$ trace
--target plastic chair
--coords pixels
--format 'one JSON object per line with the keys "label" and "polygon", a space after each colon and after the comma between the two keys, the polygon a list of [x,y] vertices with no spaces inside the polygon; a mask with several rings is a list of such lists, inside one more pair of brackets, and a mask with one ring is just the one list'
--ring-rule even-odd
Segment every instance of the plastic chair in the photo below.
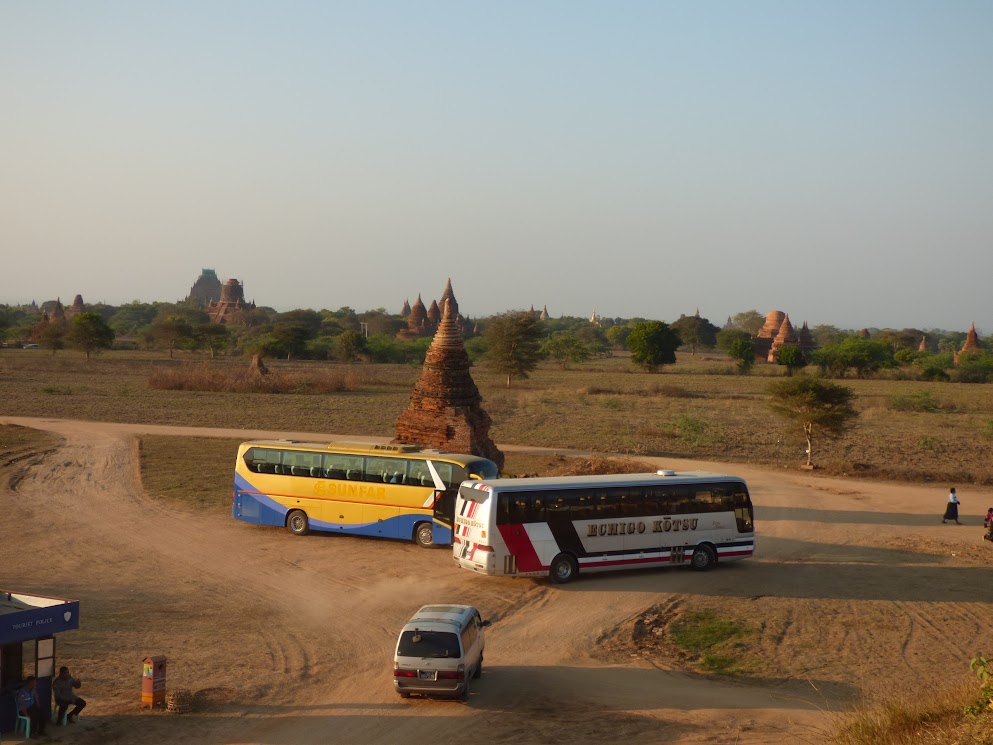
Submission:
{"label": "plastic chair", "polygon": [[15,735],[19,733],[23,728],[25,739],[30,739],[31,727],[31,719],[25,715],[18,714],[15,729]]}
{"label": "plastic chair", "polygon": [[58,716],[58,706],[57,704],[52,707],[52,716],[53,720],[57,724],[64,727],[67,723],[68,716],[71,706],[66,706],[63,714],[60,720]]}

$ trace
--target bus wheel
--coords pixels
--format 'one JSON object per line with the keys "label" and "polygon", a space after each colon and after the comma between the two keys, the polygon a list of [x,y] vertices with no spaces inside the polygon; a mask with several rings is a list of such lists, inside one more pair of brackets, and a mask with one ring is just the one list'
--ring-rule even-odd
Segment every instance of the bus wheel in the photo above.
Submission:
{"label": "bus wheel", "polygon": [[563,553],[556,556],[551,563],[549,573],[551,579],[555,582],[561,584],[567,583],[574,579],[578,571],[577,561],[572,556]]}
{"label": "bus wheel", "polygon": [[711,569],[716,563],[716,557],[712,548],[705,545],[700,545],[694,551],[691,561],[691,567],[697,571],[705,571]]}
{"label": "bus wheel", "polygon": [[429,548],[433,546],[433,527],[431,523],[425,523],[421,522],[415,527],[414,534],[414,542],[419,546],[425,548]]}
{"label": "bus wheel", "polygon": [[295,535],[301,536],[306,535],[309,531],[309,521],[306,513],[301,510],[293,510],[288,515],[286,524],[288,529]]}

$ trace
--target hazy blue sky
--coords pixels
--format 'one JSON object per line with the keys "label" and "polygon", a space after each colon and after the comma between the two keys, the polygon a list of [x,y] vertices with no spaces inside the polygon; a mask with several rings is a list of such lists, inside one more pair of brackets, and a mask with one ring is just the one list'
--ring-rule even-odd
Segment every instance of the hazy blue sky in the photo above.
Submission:
{"label": "hazy blue sky", "polygon": [[547,303],[551,314],[674,317],[697,308],[717,323],[739,310],[779,308],[813,324],[939,327],[993,331],[993,1],[851,2],[539,2],[248,2],[53,2],[0,0],[0,303],[82,296],[89,302],[183,298],[203,266],[244,281],[248,297],[277,308],[399,308],[405,297],[437,298],[450,275],[464,312],[472,316]]}

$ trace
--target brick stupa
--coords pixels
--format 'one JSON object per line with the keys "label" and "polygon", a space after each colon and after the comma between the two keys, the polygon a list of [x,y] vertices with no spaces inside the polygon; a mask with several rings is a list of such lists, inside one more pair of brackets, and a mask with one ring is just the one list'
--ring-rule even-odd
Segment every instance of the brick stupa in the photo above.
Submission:
{"label": "brick stupa", "polygon": [[974,322],[973,322],[968,333],[965,341],[960,351],[954,354],[954,364],[958,365],[961,355],[973,352],[978,352],[980,348]]}
{"label": "brick stupa", "polygon": [[70,319],[84,312],[84,303],[81,294],[76,294],[72,304],[65,312],[66,318]]}
{"label": "brick stupa", "polygon": [[502,469],[505,457],[488,435],[492,420],[482,407],[482,398],[471,376],[469,358],[464,346],[461,328],[457,321],[458,308],[454,293],[446,299],[440,324],[427,353],[422,373],[412,392],[409,405],[402,413],[397,421],[395,443],[413,444],[461,453],[471,454],[490,459]]}
{"label": "brick stupa", "polygon": [[768,361],[772,346],[774,340],[781,328],[786,315],[783,311],[773,310],[767,314],[765,322],[753,341],[755,357],[757,361],[765,362]]}
{"label": "brick stupa", "polygon": [[780,328],[771,345],[767,360],[771,363],[778,362],[779,355],[782,348],[790,346],[799,346],[795,332],[787,314],[786,314]]}

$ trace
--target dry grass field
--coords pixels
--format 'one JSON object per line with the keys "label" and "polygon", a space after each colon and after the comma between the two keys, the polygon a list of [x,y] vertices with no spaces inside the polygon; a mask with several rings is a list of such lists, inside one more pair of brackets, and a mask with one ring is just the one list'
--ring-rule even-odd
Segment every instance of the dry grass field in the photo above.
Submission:
{"label": "dry grass field", "polygon": [[[602,359],[566,370],[547,363],[508,391],[501,377],[479,366],[473,372],[494,423],[492,433],[497,442],[648,456],[696,458],[791,467],[803,461],[804,441],[768,412],[766,387],[782,369],[759,365],[751,376],[729,375],[727,361],[715,355],[681,356],[677,364],[654,376],[637,371],[625,357]],[[273,370],[289,377],[347,379],[346,389],[330,393],[236,393],[164,390],[150,387],[149,380],[189,369],[194,377],[206,369],[221,374],[237,372],[248,364],[244,359],[216,360],[177,356],[176,361],[138,352],[106,353],[87,365],[77,354],[63,352],[54,358],[39,350],[1,350],[0,386],[4,414],[191,426],[331,432],[389,436],[419,373],[419,365],[342,365],[314,362],[267,362]],[[858,427],[840,442],[815,441],[814,461],[829,474],[926,482],[993,484],[993,465],[988,456],[993,440],[993,389],[987,386],[880,379],[842,381],[855,390],[861,415]]]}

